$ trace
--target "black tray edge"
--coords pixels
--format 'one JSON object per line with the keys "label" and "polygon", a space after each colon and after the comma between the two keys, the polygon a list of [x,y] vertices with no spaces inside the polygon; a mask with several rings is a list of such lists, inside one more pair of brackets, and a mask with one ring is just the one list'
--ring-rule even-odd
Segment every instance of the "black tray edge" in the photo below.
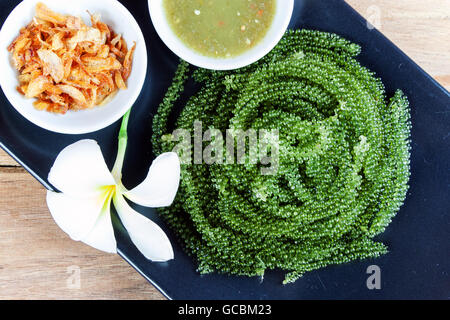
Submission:
{"label": "black tray edge", "polygon": [[0,148],[2,149],[10,156],[21,166],[29,173],[40,183],[44,186],[44,188],[50,191],[54,191],[54,188],[40,177],[31,169],[18,157],[1,142],[0,143]]}
{"label": "black tray edge", "polygon": [[145,279],[150,283],[164,296],[169,300],[173,300],[171,296],[167,293],[155,282],[142,271],[135,263],[131,260],[118,248],[117,251],[118,255],[123,259],[135,270]]}
{"label": "black tray edge", "polygon": [[[450,92],[445,88],[438,82],[427,72],[421,67],[413,60],[402,50],[394,43],[381,32],[378,29],[374,28],[374,31],[380,36],[385,39],[388,43],[392,45],[393,49],[403,56],[405,59],[411,63],[437,87],[442,91],[445,95],[450,96]],[[23,167],[27,171],[40,183],[44,186],[47,190],[54,191],[50,184],[47,183],[25,164],[10,150],[0,141],[0,148],[2,149]],[[167,293],[150,278],[138,267],[123,253],[118,248],[117,252],[119,256],[123,259],[145,279],[150,283],[164,296],[170,300],[173,300]],[[345,1],[342,1],[345,5],[356,17],[362,21],[367,23],[367,20],[357,11]]]}
{"label": "black tray edge", "polygon": [[[380,36],[386,40],[397,52],[409,62],[412,64],[424,75],[437,87],[445,94],[449,96],[450,96],[450,91],[447,90],[443,85],[438,82],[426,71],[419,65],[401,49],[392,41],[380,31],[376,28],[374,26],[374,31]],[[347,6],[353,14],[366,23],[368,23],[368,21],[357,11],[345,1],[343,1],[346,7]]]}

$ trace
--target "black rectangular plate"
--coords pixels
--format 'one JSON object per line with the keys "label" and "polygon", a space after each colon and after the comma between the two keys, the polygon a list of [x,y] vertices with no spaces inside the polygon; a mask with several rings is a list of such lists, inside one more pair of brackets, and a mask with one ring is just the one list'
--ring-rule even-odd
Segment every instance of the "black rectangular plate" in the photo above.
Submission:
{"label": "black rectangular plate", "polygon": [[[175,260],[161,264],[148,262],[131,243],[123,228],[117,228],[118,245],[121,256],[168,297],[175,299],[408,299],[431,298],[450,299],[450,240],[450,94],[437,83],[377,30],[367,28],[367,22],[342,0],[295,0],[295,9],[290,28],[308,28],[336,33],[362,46],[363,50],[359,60],[382,79],[390,96],[398,89],[402,89],[410,99],[412,111],[412,157],[410,189],[405,203],[391,225],[379,239],[389,245],[390,253],[380,258],[324,268],[307,274],[294,284],[282,286],[283,273],[279,271],[268,272],[262,282],[259,278],[249,278],[215,274],[200,276],[192,259],[184,253],[172,234],[152,209],[139,207],[138,210],[157,222],[167,231],[174,246]],[[139,23],[145,36],[149,55],[149,68],[144,88],[133,109],[129,129],[129,147],[124,169],[124,184],[131,187],[138,184],[145,176],[153,158],[150,140],[151,134],[151,121],[174,73],[178,60],[164,45],[157,36],[150,19],[146,0],[134,1],[122,1]],[[0,93],[0,145],[46,187],[51,188],[47,181],[48,172],[60,150],[79,139],[90,138],[99,142],[108,164],[112,166],[117,146],[118,123],[98,132],[86,135],[72,136],[53,133],[37,127],[20,116]],[[381,268],[381,290],[368,290],[366,285],[367,267],[374,263]],[[0,5],[0,20],[2,25],[9,13],[20,1],[1,0]],[[5,49],[8,44],[1,43],[1,48]]]}

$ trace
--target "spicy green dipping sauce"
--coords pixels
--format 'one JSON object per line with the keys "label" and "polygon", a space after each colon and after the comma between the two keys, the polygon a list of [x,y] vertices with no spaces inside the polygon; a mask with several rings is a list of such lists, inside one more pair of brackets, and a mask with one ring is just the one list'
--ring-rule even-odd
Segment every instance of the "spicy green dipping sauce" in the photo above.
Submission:
{"label": "spicy green dipping sauce", "polygon": [[163,0],[166,14],[169,24],[176,35],[189,47],[201,54],[209,57],[224,58],[234,57],[242,54],[256,45],[264,38],[272,23],[276,6],[276,0]]}

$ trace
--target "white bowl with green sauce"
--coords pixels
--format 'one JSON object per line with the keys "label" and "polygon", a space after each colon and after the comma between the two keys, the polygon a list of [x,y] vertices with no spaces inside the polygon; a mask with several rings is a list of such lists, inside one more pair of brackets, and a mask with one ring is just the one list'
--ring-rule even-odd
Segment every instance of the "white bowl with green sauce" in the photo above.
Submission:
{"label": "white bowl with green sauce", "polygon": [[149,9],[153,24],[158,34],[165,44],[177,55],[184,60],[199,67],[216,70],[230,70],[240,68],[255,62],[271,51],[280,40],[288,27],[292,14],[295,0],[148,0]]}

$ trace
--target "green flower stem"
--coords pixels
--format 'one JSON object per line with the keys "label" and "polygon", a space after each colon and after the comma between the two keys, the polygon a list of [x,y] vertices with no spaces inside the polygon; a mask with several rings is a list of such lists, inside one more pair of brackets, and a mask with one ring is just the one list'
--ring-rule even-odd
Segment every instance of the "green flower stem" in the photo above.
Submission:
{"label": "green flower stem", "polygon": [[117,156],[112,172],[112,174],[117,183],[121,185],[122,171],[126,150],[128,137],[127,132],[128,123],[130,114],[131,113],[131,109],[123,116],[121,127],[119,132],[118,141],[118,151]]}

